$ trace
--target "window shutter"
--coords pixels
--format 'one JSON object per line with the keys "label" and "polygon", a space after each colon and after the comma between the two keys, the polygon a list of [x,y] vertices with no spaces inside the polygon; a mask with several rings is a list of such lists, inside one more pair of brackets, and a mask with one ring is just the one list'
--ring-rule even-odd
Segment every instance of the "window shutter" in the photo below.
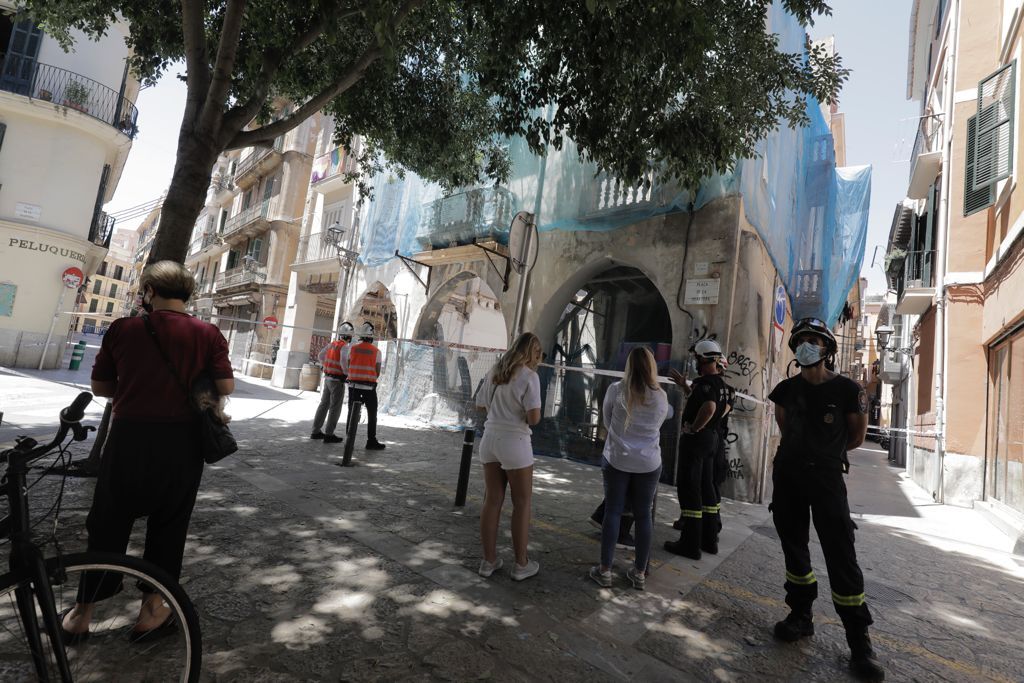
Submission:
{"label": "window shutter", "polygon": [[966,167],[964,182],[964,216],[968,216],[987,208],[995,203],[995,184],[986,185],[979,190],[973,190],[971,179],[974,175],[975,165],[977,134],[977,115],[968,118],[967,129]]}
{"label": "window shutter", "polygon": [[980,82],[978,88],[978,110],[977,114],[975,160],[971,189],[977,191],[1009,176],[1012,170],[1013,154],[1016,60],[1000,69]]}

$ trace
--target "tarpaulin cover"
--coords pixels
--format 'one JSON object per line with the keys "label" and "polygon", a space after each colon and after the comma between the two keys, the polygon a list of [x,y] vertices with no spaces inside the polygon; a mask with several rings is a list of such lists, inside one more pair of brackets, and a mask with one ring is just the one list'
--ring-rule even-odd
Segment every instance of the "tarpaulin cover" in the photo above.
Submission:
{"label": "tarpaulin cover", "polygon": [[[652,182],[648,187],[626,187],[581,159],[574,144],[567,142],[561,150],[549,149],[545,156],[533,155],[523,139],[511,139],[512,174],[503,187],[479,187],[445,195],[439,186],[408,172],[403,178],[384,172],[373,179],[374,197],[367,208],[361,232],[360,261],[367,266],[379,266],[395,258],[395,251],[407,257],[428,249],[489,239],[506,244],[512,216],[521,209],[537,214],[539,231],[576,231],[615,230],[655,216],[687,210],[692,200],[695,210],[722,196],[741,194],[745,216],[763,240],[789,294],[795,317],[816,316],[834,324],[861,269],[866,239],[871,179],[870,166],[836,168],[832,136],[818,102],[809,98],[806,105],[810,124],[799,130],[782,126],[759,143],[756,158],[738,161],[733,172],[705,179],[695,197],[675,186]],[[801,24],[776,1],[769,11],[768,28],[779,36],[780,49],[792,53],[804,51],[805,31]]]}

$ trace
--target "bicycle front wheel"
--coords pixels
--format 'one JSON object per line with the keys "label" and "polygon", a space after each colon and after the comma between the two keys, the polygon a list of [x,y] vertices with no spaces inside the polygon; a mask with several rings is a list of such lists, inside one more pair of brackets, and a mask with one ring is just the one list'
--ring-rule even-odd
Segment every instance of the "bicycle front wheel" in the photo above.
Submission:
{"label": "bicycle front wheel", "polygon": [[[126,681],[151,682],[175,681],[198,682],[202,655],[199,621],[193,605],[179,584],[155,566],[140,559],[122,555],[88,552],[47,559],[46,567],[58,616],[79,602],[93,603],[94,609],[87,637],[64,643],[74,682]],[[16,591],[30,589],[32,583],[26,576],[11,575],[0,587],[0,681],[30,681],[39,678],[17,607]],[[171,611],[162,628],[143,633],[134,629],[143,599],[161,603]],[[50,638],[46,635],[38,602],[38,594],[34,590],[35,606],[49,679],[60,680]]]}

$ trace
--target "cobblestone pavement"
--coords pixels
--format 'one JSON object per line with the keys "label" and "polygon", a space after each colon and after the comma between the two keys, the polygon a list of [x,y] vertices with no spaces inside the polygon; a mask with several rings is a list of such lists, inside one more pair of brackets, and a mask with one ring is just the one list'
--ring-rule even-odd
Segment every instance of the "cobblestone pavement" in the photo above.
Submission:
{"label": "cobblestone pavement", "polygon": [[[653,569],[646,593],[633,590],[623,576],[629,557],[619,554],[614,588],[601,589],[584,576],[599,554],[599,541],[586,519],[601,498],[599,470],[567,461],[538,458],[530,554],[542,563],[538,577],[515,584],[504,570],[486,581],[476,575],[482,472],[474,462],[467,507],[452,507],[462,435],[384,416],[379,430],[389,449],[375,453],[356,448],[352,467],[341,468],[342,444],[327,445],[307,439],[318,394],[277,389],[245,377],[229,408],[243,450],[220,465],[208,467],[192,521],[182,582],[202,616],[205,681],[420,681],[437,680],[560,681],[835,681],[848,680],[843,630],[827,598],[816,604],[817,636],[792,646],[772,640],[770,626],[784,615],[782,555],[765,506],[724,501],[725,528],[719,555],[695,562],[663,553],[677,509],[672,489],[660,488]],[[882,451],[860,449],[848,482],[858,525],[858,549],[876,622],[872,634],[891,681],[1024,681],[1019,635],[1024,632],[1024,558],[1007,553],[1007,542],[972,510],[935,505],[887,464]],[[45,434],[87,373],[0,371],[0,443],[8,444],[16,433]],[[93,481],[69,478],[60,528],[69,551],[84,545],[83,527]],[[58,482],[52,476],[33,492],[34,507],[41,511]],[[512,559],[506,511],[499,550],[508,568]],[[819,577],[825,574],[819,545],[811,545]],[[132,550],[140,553],[143,524],[138,524]],[[98,420],[103,404],[95,403],[86,419]]]}

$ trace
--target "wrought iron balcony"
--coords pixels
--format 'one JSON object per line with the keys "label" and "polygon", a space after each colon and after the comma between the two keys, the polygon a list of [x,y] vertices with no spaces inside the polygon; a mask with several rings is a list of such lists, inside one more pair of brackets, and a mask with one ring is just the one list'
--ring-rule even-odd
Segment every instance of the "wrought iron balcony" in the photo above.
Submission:
{"label": "wrought iron balcony", "polygon": [[224,271],[217,279],[216,282],[216,290],[220,292],[228,288],[260,284],[266,280],[267,276],[266,268],[263,266],[244,266]]}
{"label": "wrought iron balcony", "polygon": [[346,154],[342,147],[337,147],[315,158],[313,162],[310,183],[317,192],[328,192],[345,184],[345,176],[355,172],[357,166],[355,158]]}
{"label": "wrought iron balcony", "polygon": [[503,188],[478,188],[454,194],[425,204],[418,232],[417,239],[424,249],[443,248],[474,243],[479,240],[493,240],[507,245],[509,227],[517,209],[517,199],[511,191]]}
{"label": "wrought iron balcony", "polygon": [[3,61],[3,73],[0,77],[0,90],[26,96],[32,99],[47,101],[79,112],[109,124],[130,138],[134,138],[137,132],[138,111],[136,105],[116,91],[98,82],[68,70],[42,63],[25,57],[11,54]]}
{"label": "wrought iron balcony", "polygon": [[283,136],[278,136],[272,146],[260,146],[254,147],[252,152],[240,161],[232,177],[234,184],[239,185],[248,184],[255,179],[256,173],[262,171],[271,166],[280,158],[283,147]]}
{"label": "wrought iron balcony", "polygon": [[935,293],[934,270],[933,263],[935,250],[919,250],[917,251],[908,251],[902,261],[902,266],[893,263],[896,270],[895,277],[897,287],[897,305],[895,311],[898,314],[922,315],[932,303]]}
{"label": "wrought iron balcony", "polygon": [[264,228],[268,218],[271,200],[267,199],[258,204],[255,204],[233,216],[227,220],[224,227],[223,236],[226,239],[241,233],[248,229],[253,229],[253,231],[258,231]]}
{"label": "wrought iron balcony", "polygon": [[99,210],[95,215],[90,230],[89,237],[89,241],[98,246],[105,248],[109,248],[110,243],[116,221],[113,217]]}
{"label": "wrought iron balcony", "polygon": [[336,261],[338,255],[337,244],[327,231],[303,236],[299,240],[295,263],[300,264],[324,261]]}

